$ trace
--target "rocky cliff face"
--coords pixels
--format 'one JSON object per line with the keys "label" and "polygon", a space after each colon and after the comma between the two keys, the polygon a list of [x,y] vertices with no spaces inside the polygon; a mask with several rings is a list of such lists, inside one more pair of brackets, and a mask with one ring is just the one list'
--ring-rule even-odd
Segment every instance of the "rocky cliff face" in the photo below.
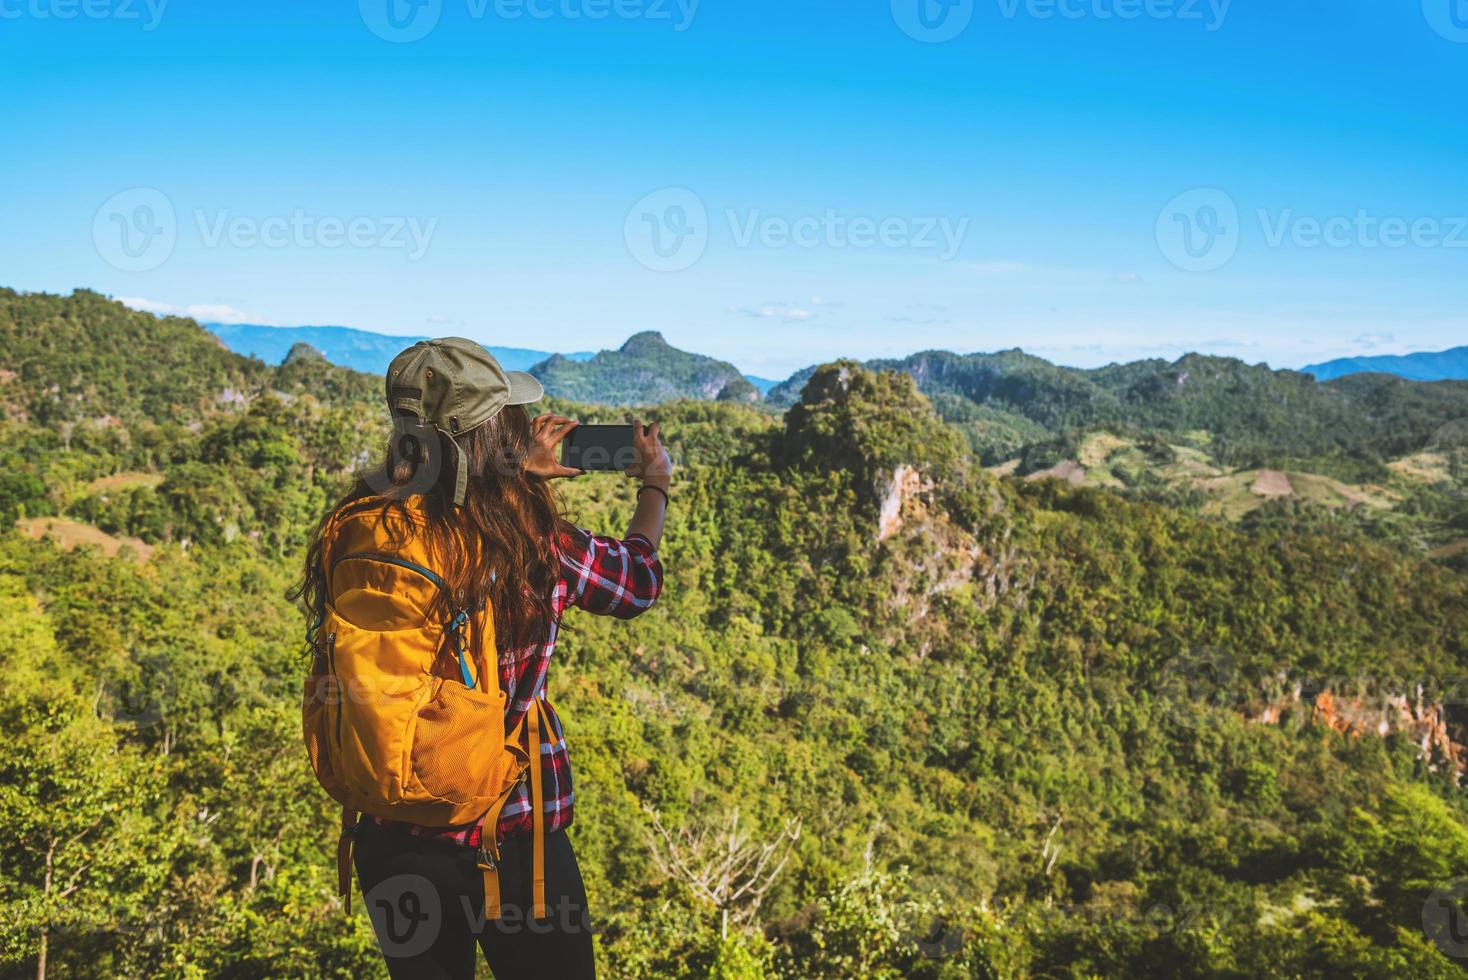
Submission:
{"label": "rocky cliff face", "polygon": [[1036,574],[1010,539],[1012,530],[1005,503],[996,490],[986,520],[971,528],[954,519],[940,500],[941,485],[916,466],[902,464],[878,477],[875,489],[878,508],[875,532],[893,589],[889,600],[893,609],[901,611],[902,631],[910,638],[915,630],[921,633],[920,656],[948,642],[951,625],[943,615],[933,615],[944,594],[963,593],[966,601],[987,609],[1003,601],[1022,607]]}
{"label": "rocky cliff face", "polygon": [[1450,719],[1447,706],[1428,699],[1419,684],[1411,695],[1388,695],[1372,697],[1345,697],[1327,689],[1315,694],[1312,701],[1305,696],[1302,685],[1296,684],[1288,693],[1271,701],[1250,719],[1260,724],[1279,724],[1285,715],[1308,703],[1309,723],[1323,725],[1350,737],[1372,735],[1383,738],[1394,733],[1405,733],[1418,747],[1420,756],[1432,772],[1447,770],[1452,773],[1456,785],[1461,785],[1468,772],[1468,734]]}
{"label": "rocky cliff face", "polygon": [[888,483],[878,488],[879,496],[878,541],[886,540],[903,527],[903,511],[926,489],[931,489],[931,483],[924,480],[916,468],[906,463],[897,467]]}

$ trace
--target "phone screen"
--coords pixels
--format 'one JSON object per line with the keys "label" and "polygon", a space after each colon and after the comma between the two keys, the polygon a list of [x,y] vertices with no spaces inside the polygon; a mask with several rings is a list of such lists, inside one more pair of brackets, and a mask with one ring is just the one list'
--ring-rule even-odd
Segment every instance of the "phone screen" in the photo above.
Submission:
{"label": "phone screen", "polygon": [[566,466],[588,471],[622,471],[636,462],[632,425],[602,425],[593,424],[579,426],[570,432],[562,442],[561,463]]}

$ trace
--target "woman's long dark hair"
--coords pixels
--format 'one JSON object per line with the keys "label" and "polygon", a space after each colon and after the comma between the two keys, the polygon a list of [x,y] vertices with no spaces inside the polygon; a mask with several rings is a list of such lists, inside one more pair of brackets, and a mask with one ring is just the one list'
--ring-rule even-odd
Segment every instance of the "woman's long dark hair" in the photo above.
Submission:
{"label": "woman's long dark hair", "polygon": [[[362,479],[333,507],[315,530],[306,558],[303,580],[292,596],[303,602],[313,623],[325,613],[324,531],[331,521],[348,510],[379,508],[379,520],[405,515],[416,477],[437,451],[440,464],[436,479],[415,502],[427,519],[428,551],[448,589],[437,612],[446,619],[455,609],[478,609],[487,600],[492,609],[500,656],[545,641],[553,620],[552,595],[558,576],[557,539],[567,527],[557,495],[548,480],[526,473],[524,464],[531,444],[530,418],[522,406],[508,406],[487,422],[456,439],[469,465],[465,504],[455,508],[453,501],[457,458],[446,437],[438,434],[432,446],[394,432],[398,453],[390,445],[385,463],[370,479]],[[394,528],[414,527],[406,520],[392,522]]]}

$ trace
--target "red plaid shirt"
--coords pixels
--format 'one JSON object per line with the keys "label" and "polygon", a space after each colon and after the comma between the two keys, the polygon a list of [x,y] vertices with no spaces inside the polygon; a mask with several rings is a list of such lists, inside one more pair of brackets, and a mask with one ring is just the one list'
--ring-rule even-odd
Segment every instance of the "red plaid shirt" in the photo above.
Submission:
{"label": "red plaid shirt", "polygon": [[[537,697],[544,697],[549,665],[554,651],[561,615],[570,605],[592,613],[630,619],[649,608],[661,592],[663,577],[661,562],[650,540],[635,534],[623,541],[578,529],[562,537],[559,548],[560,574],[552,595],[553,620],[544,643],[501,657],[499,667],[500,683],[506,694],[505,731],[513,731]],[[548,725],[541,733],[543,808],[546,833],[562,830],[572,822],[574,797],[569,759],[561,721],[549,704],[545,704]],[[501,812],[496,828],[498,840],[532,832],[530,786],[522,782],[512,791]],[[379,824],[419,835],[448,839],[477,849],[481,837],[478,823],[453,827],[431,827],[370,817]]]}

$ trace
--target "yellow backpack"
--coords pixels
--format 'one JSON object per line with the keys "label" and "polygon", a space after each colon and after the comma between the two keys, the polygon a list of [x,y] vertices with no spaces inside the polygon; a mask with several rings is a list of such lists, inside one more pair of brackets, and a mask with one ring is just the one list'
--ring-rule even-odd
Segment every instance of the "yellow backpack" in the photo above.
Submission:
{"label": "yellow backpack", "polygon": [[[342,833],[338,847],[338,887],[350,912],[352,840],[360,813],[429,826],[455,826],[481,821],[479,864],[485,875],[486,916],[500,916],[495,821],[516,783],[530,778],[534,809],[535,847],[534,915],[544,918],[539,733],[541,718],[538,700],[515,731],[504,732],[505,694],[500,687],[491,610],[456,609],[445,622],[434,612],[444,580],[432,570],[422,513],[410,505],[383,514],[380,499],[369,506],[349,506],[330,521],[324,535],[324,614],[312,629],[313,660],[303,697],[303,730],[311,765],[323,789],[342,806]],[[522,726],[528,729],[529,756],[519,745]]]}

